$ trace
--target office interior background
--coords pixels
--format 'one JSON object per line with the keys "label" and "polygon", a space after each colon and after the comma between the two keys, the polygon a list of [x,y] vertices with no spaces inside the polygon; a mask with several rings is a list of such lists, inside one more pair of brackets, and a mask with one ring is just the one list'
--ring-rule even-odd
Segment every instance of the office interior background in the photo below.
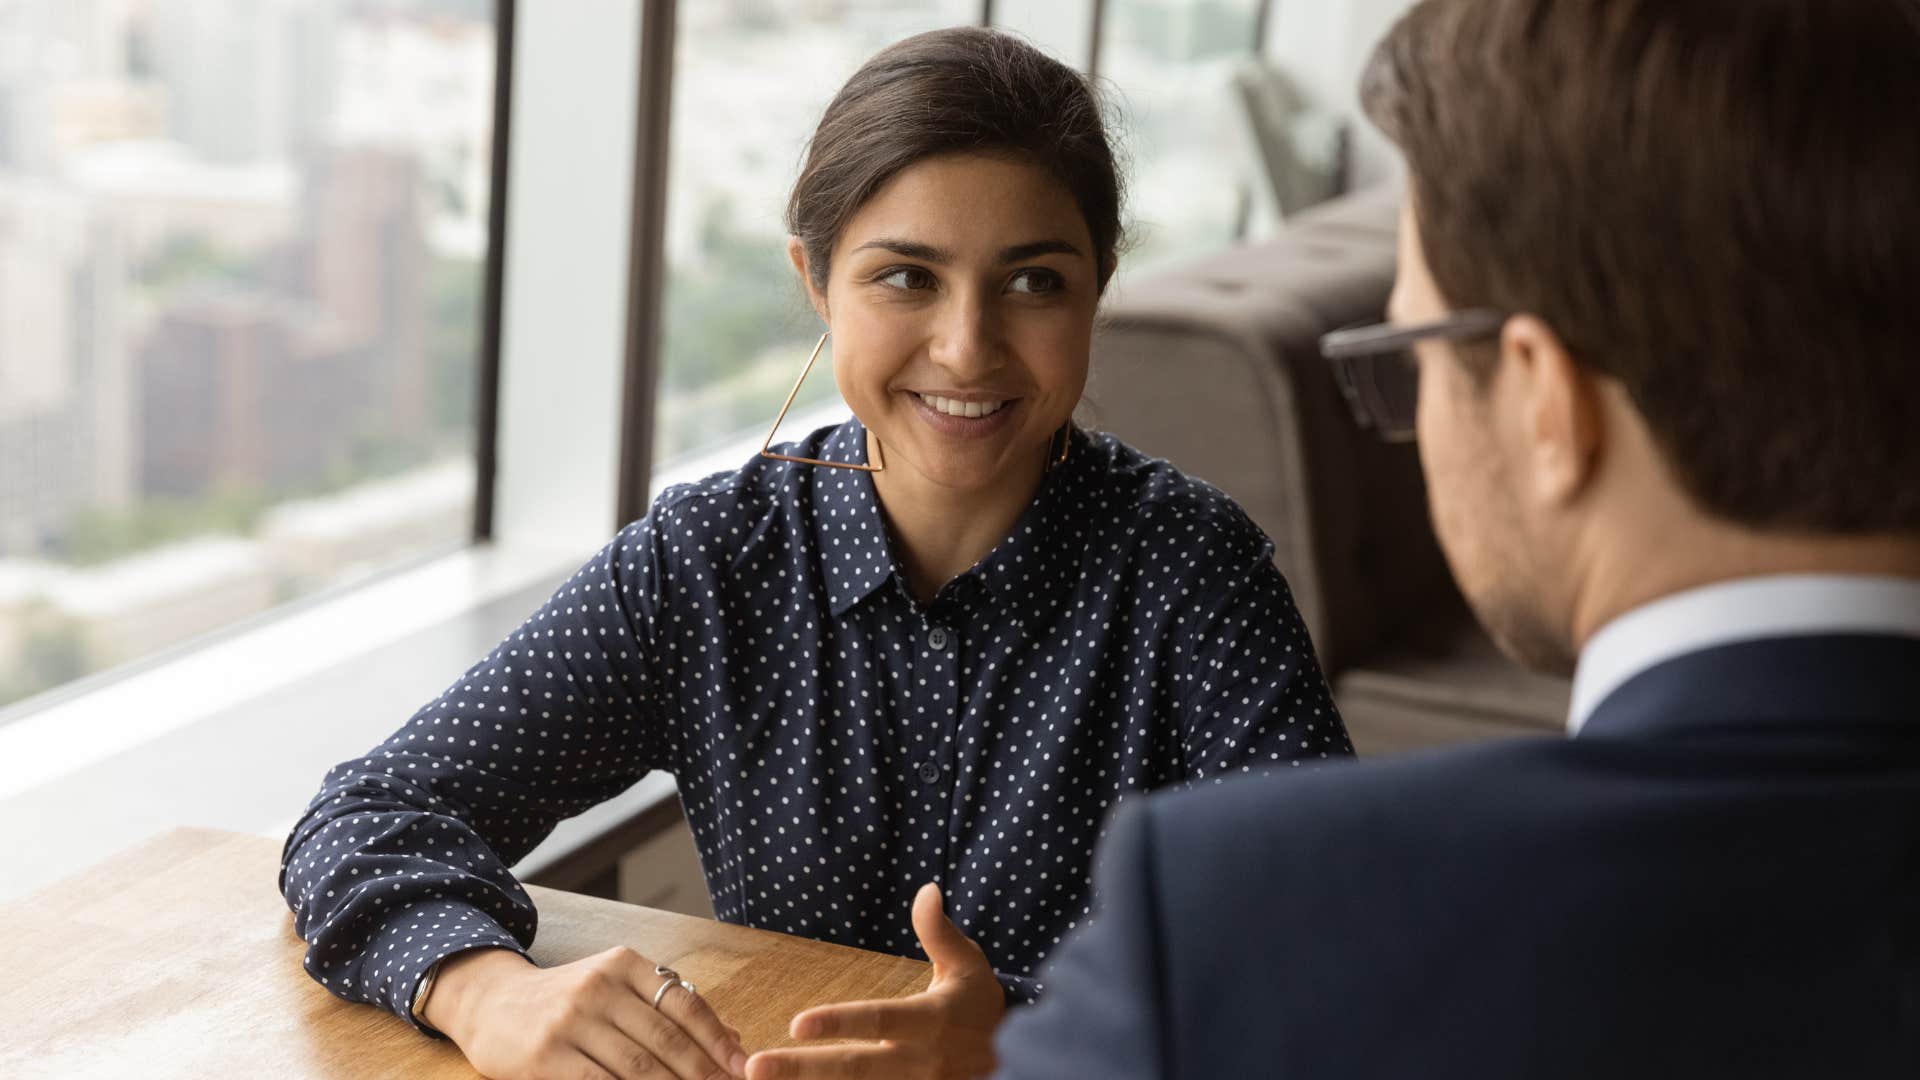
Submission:
{"label": "office interior background", "polygon": [[[1130,244],[1110,304],[1211,256],[1282,236],[1296,212],[1394,174],[1392,156],[1353,114],[1353,73],[1403,0],[681,0],[0,0],[0,831],[7,853],[0,898],[25,891],[167,824],[284,830],[327,764],[372,744],[494,641],[664,483],[736,464],[756,447],[819,331],[785,258],[781,211],[808,134],[831,93],[867,56],[900,37],[947,24],[985,24],[1014,30],[1104,82],[1130,162]],[[571,885],[612,872],[579,852],[646,834],[619,830],[660,800],[636,791],[533,859]],[[844,416],[830,378],[809,383],[787,433]]]}

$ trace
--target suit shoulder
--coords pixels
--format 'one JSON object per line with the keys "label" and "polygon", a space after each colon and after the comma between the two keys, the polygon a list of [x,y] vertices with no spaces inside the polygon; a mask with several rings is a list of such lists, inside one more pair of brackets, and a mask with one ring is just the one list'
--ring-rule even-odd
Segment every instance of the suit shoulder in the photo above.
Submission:
{"label": "suit shoulder", "polygon": [[[1554,787],[1569,772],[1589,768],[1593,748],[1554,738],[1523,738],[1372,761],[1331,761],[1310,769],[1235,778],[1215,786],[1153,795],[1139,813],[1149,815],[1158,851],[1177,853],[1178,859],[1243,858],[1251,848],[1274,856],[1291,851],[1309,857],[1361,843],[1376,847],[1395,838],[1414,845],[1473,819],[1509,814],[1514,806]],[[1234,837],[1233,845],[1220,844],[1220,837]]]}

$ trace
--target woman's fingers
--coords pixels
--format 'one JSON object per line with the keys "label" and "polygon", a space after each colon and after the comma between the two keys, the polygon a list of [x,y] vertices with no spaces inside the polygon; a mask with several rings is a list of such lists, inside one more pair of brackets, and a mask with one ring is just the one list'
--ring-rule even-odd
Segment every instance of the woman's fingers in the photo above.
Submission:
{"label": "woman's fingers", "polygon": [[599,1067],[618,1080],[710,1080],[711,1073],[687,1072],[666,1060],[664,1055],[629,1035],[616,1024],[603,1022],[583,1026],[576,1033],[578,1050]]}
{"label": "woman's fingers", "polygon": [[710,1051],[690,1032],[669,1016],[655,1009],[635,992],[627,992],[611,1003],[607,1022],[627,1040],[645,1050],[661,1064],[654,1066],[654,1072],[640,1074],[650,1080],[666,1074],[684,1080],[726,1080],[743,1074],[731,1068],[732,1049]]}
{"label": "woman's fingers", "polygon": [[731,1075],[742,1077],[746,1055],[737,1033],[723,1023],[704,998],[682,986],[670,986],[662,992],[660,988],[673,980],[668,980],[654,972],[650,964],[636,974],[634,978],[635,988],[644,994],[648,1007],[658,994],[658,1014],[687,1033],[704,1053]]}
{"label": "woman's fingers", "polygon": [[488,1076],[609,1080],[727,1080],[744,1075],[744,1056],[738,1040],[705,1003],[676,984],[661,994],[661,1009],[652,1006],[655,992],[665,983],[651,960],[627,948],[617,948],[548,970],[521,963],[494,965],[474,999],[472,1020],[463,1024],[459,1046],[477,1070]]}
{"label": "woman's fingers", "polygon": [[582,1080],[625,1080],[621,1075],[610,1071],[598,1061],[583,1051],[575,1048],[560,1056],[553,1064],[551,1075],[558,1077],[576,1077]]}

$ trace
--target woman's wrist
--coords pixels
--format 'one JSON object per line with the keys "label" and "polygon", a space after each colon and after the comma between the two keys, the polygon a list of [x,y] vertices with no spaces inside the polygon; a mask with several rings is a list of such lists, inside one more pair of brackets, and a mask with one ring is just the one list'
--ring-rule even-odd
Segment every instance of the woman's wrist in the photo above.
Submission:
{"label": "woman's wrist", "polygon": [[466,1023],[473,1002],[484,996],[487,985],[503,978],[511,978],[519,969],[532,967],[531,962],[516,952],[498,947],[486,947],[452,955],[438,962],[431,987],[416,1009],[416,1019],[458,1043],[462,1041]]}

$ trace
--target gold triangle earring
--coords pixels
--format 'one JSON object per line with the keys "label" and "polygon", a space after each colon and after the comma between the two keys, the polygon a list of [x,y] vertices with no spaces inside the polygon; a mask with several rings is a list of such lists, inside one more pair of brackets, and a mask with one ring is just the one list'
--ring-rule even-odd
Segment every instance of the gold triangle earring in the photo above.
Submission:
{"label": "gold triangle earring", "polygon": [[1057,456],[1052,453],[1052,437],[1049,443],[1049,457],[1047,462],[1046,471],[1050,472],[1054,468],[1066,462],[1071,446],[1071,437],[1073,429],[1073,424],[1070,419],[1059,431],[1060,448]]}
{"label": "gold triangle earring", "polygon": [[875,463],[865,464],[831,461],[773,453],[770,448],[782,422],[790,409],[807,377],[830,336],[829,331],[822,335],[806,362],[800,375],[782,407],[759,452],[761,456],[769,459],[809,465],[849,469],[870,472],[881,472],[885,469],[884,455],[877,437],[872,441]]}

